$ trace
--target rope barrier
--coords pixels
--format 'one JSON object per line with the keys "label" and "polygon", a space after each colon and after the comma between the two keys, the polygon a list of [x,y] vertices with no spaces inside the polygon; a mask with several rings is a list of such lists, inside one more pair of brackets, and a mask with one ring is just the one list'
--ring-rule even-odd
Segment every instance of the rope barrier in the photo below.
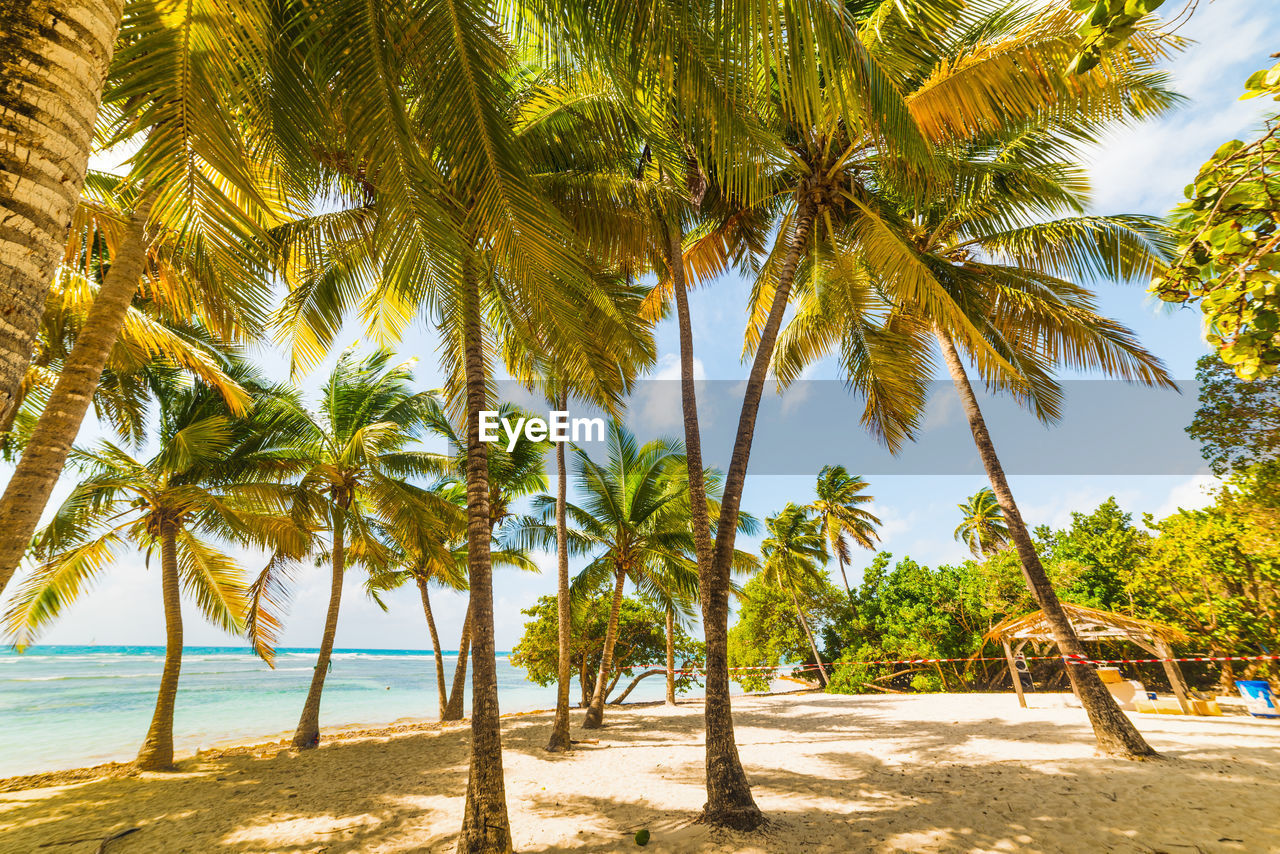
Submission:
{"label": "rope barrier", "polygon": [[[1098,659],[1069,654],[1049,656],[1026,656],[1023,660],[1060,660],[1082,664],[1102,665],[1121,664],[1149,664],[1169,662],[1201,662],[1262,661],[1280,660],[1280,654],[1221,656],[1193,656],[1162,658],[1118,659]],[[1005,657],[933,658],[868,660],[853,662],[860,664],[906,664],[910,665],[984,661],[1005,662]],[[787,665],[749,666],[727,668],[732,673],[763,671],[775,671],[788,667]],[[684,675],[701,674],[706,672],[704,667],[676,668],[673,673]],[[819,669],[817,664],[790,667],[793,672]],[[655,664],[647,667],[665,670],[665,665]],[[834,662],[823,665],[828,668],[836,666]]]}

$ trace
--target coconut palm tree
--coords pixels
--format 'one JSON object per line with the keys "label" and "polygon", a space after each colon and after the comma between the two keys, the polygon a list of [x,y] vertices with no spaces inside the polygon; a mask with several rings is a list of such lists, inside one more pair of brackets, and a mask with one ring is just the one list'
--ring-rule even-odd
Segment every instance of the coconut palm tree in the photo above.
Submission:
{"label": "coconut palm tree", "polygon": [[17,403],[17,393],[36,345],[39,323],[85,177],[104,82],[113,53],[124,5],[123,0],[98,0],[94,2],[7,3],[0,7],[0,82],[0,137],[6,140],[6,157],[0,165],[0,221],[8,224],[0,234],[0,312],[7,319],[0,332],[0,421],[10,421]]}
{"label": "coconut palm tree", "polygon": [[[467,550],[461,508],[466,493],[452,480],[442,480],[432,485],[432,490],[460,509],[456,517],[445,520],[448,524],[427,532],[430,538],[425,544],[411,537],[423,531],[408,532],[410,537],[398,529],[389,530],[388,534],[397,552],[389,571],[374,571],[370,576],[368,587],[372,592],[397,588],[411,581],[418,589],[433,648],[441,720],[448,720],[450,697],[447,693],[442,649],[428,590],[433,586],[455,591],[466,591]],[[533,572],[539,571],[537,565],[523,551],[505,547],[497,547],[492,552],[494,566],[511,567]],[[461,707],[461,684],[455,682],[456,706]],[[466,670],[460,661],[457,669]]]}
{"label": "coconut palm tree", "polygon": [[1009,543],[1009,530],[996,497],[989,487],[985,487],[957,506],[965,517],[954,533],[955,539],[966,544],[974,556],[979,558],[999,550]]}
{"label": "coconut palm tree", "polygon": [[[489,526],[491,540],[499,527],[512,516],[511,505],[521,498],[544,490],[547,485],[544,461],[550,443],[545,440],[530,440],[522,431],[510,449],[502,442],[491,446],[489,471],[491,491]],[[465,714],[464,704],[467,668],[470,655],[472,632],[471,610],[468,606],[459,643],[454,676],[442,720],[449,721],[461,720]],[[454,501],[465,507],[466,455],[460,450],[443,460],[447,478],[439,487]],[[465,443],[440,401],[433,401],[429,407],[427,418],[428,429],[436,436],[445,439],[451,449],[461,449]],[[504,403],[496,411],[499,418],[513,421],[531,415],[512,404]],[[462,579],[466,579],[466,569],[462,566]]]}
{"label": "coconut palm tree", "polygon": [[878,538],[876,527],[881,524],[880,519],[859,505],[871,503],[874,498],[863,493],[870,485],[859,476],[849,474],[842,465],[828,466],[819,471],[816,486],[816,498],[807,508],[815,514],[819,524],[819,529],[831,553],[836,556],[844,585],[852,603],[853,596],[844,567],[850,558],[849,542],[873,551]]}
{"label": "coconut palm tree", "polygon": [[[329,668],[339,616],[343,584],[348,566],[359,566],[377,575],[389,572],[398,558],[394,539],[429,545],[434,530],[458,518],[457,507],[431,489],[413,484],[411,478],[435,478],[445,467],[441,457],[412,447],[425,434],[434,398],[430,392],[414,391],[410,364],[392,364],[392,353],[384,348],[362,358],[351,348],[341,354],[320,393],[319,408],[314,413],[297,404],[290,410],[292,441],[305,469],[295,492],[295,514],[328,535],[328,542],[315,538],[310,550],[330,565],[330,595],[318,657],[293,742],[298,749],[314,748],[320,741],[319,711],[323,688]],[[294,566],[288,560],[274,560],[254,584],[271,602],[289,587]]]}
{"label": "coconut palm tree", "polygon": [[[269,78],[262,40],[271,16],[265,4],[243,3],[234,8],[201,0],[174,8],[155,0],[134,0],[128,5],[104,97],[103,121],[96,130],[105,147],[135,147],[128,179],[108,188],[102,180],[86,182],[87,202],[96,208],[93,232],[106,236],[109,265],[78,337],[0,502],[0,591],[6,585],[40,519],[139,287],[167,293],[168,302],[189,306],[183,316],[199,315],[212,331],[229,340],[262,328],[269,291],[267,264],[271,257],[264,229],[282,219],[288,193],[274,168],[277,147],[264,140],[268,121],[246,109],[262,99],[249,93]],[[0,342],[0,411],[15,403],[16,385],[4,386],[6,342]],[[15,323],[25,324],[26,306],[15,314]],[[39,285],[42,309],[50,280]],[[84,167],[73,178],[79,192]],[[33,351],[29,348],[21,359],[24,369]],[[82,92],[82,83],[66,91]]]}
{"label": "coconut palm tree", "polygon": [[[582,448],[574,448],[574,478],[582,500],[565,505],[571,526],[567,534],[570,550],[593,558],[574,580],[572,587],[579,592],[597,589],[611,577],[614,589],[599,670],[583,726],[589,729],[602,727],[604,706],[612,672],[612,656],[625,586],[628,579],[643,590],[660,591],[668,587],[660,579],[669,566],[687,564],[686,554],[692,552],[692,540],[687,519],[676,518],[672,511],[680,504],[683,482],[680,446],[658,438],[641,446],[627,429],[613,419],[606,432],[607,458],[603,463],[595,462]],[[558,536],[554,522],[556,499],[546,495],[534,499],[535,515],[512,531],[516,542],[533,547],[548,546]]]}
{"label": "coconut palm tree", "polygon": [[[226,376],[228,345],[202,323],[199,311],[192,313],[188,305],[171,305],[165,300],[166,291],[138,293],[127,310],[120,335],[109,354],[92,401],[98,419],[111,425],[119,436],[139,446],[144,439],[147,405],[173,370],[182,370],[221,390],[231,406],[242,409],[248,397]],[[100,249],[109,239],[97,229],[94,213],[82,203],[67,253],[50,290],[38,332],[37,347],[8,420],[0,420],[0,439],[6,456],[17,457],[30,439],[40,415],[85,324],[99,288],[99,281],[110,260]],[[113,180],[98,173],[90,173],[90,182]]]}
{"label": "coconut palm tree", "polygon": [[790,595],[799,622],[807,638],[824,686],[829,680],[797,591],[824,580],[820,566],[830,558],[826,550],[827,540],[822,531],[820,520],[808,517],[809,509],[789,502],[779,513],[766,519],[767,537],[760,543],[761,572],[767,584]]}
{"label": "coconut palm tree", "polygon": [[[219,540],[275,549],[297,549],[306,536],[285,517],[292,491],[279,481],[300,463],[277,431],[279,406],[288,403],[288,393],[268,387],[244,367],[232,373],[259,401],[245,418],[234,418],[217,390],[198,382],[190,387],[170,386],[160,398],[156,453],[142,460],[110,441],[76,453],[76,463],[87,472],[33,544],[38,566],[22,583],[4,619],[18,646],[26,646],[132,545],[149,555],[158,550],[166,629],[166,654],[155,711],[136,763],[143,770],[167,770],[173,766],[173,715],[181,665],[183,629],[181,598],[184,590],[207,619],[228,632],[242,633],[249,603],[249,583],[243,568],[221,548]],[[258,652],[269,659],[271,647],[260,642]]]}
{"label": "coconut palm tree", "polygon": [[[774,371],[784,385],[817,354],[837,350],[850,384],[866,398],[865,424],[894,450],[912,435],[919,422],[937,346],[960,394],[1032,593],[1045,611],[1065,656],[1082,656],[1082,650],[1059,604],[1004,482],[966,377],[956,344],[974,361],[988,386],[1011,392],[1045,419],[1057,418],[1061,397],[1051,369],[1059,365],[1156,385],[1168,382],[1162,367],[1122,325],[1096,314],[1090,293],[1069,279],[1147,276],[1160,262],[1162,239],[1158,225],[1143,217],[1083,217],[1086,180],[1072,159],[1079,141],[1095,139],[1107,125],[1156,114],[1176,101],[1152,69],[1166,48],[1149,32],[1140,32],[1089,75],[1078,77],[1064,71],[1079,38],[1061,9],[1027,9],[977,28],[956,25],[931,49],[901,60],[911,83],[906,97],[919,124],[938,145],[935,159],[949,178],[922,195],[913,176],[874,165],[847,188],[844,213],[827,221],[801,282],[800,306],[779,347]],[[1067,667],[1103,750],[1136,758],[1152,752],[1088,666]],[[1022,87],[1006,109],[993,99],[1006,72],[1032,63],[1045,70],[1040,86]],[[757,296],[757,315],[775,294],[766,281]],[[983,87],[966,99],[954,95],[967,81]]]}
{"label": "coconut palm tree", "polygon": [[[509,851],[493,639],[489,446],[479,440],[479,413],[489,408],[492,362],[508,332],[519,333],[532,351],[603,388],[616,388],[617,361],[583,342],[609,341],[630,324],[593,278],[592,261],[609,256],[588,246],[556,204],[549,185],[577,159],[560,160],[553,171],[540,172],[545,140],[555,140],[554,125],[521,122],[521,107],[532,102],[519,88],[531,79],[516,66],[517,52],[487,5],[405,4],[389,10],[344,1],[333,8],[333,23],[313,28],[292,43],[317,77],[318,109],[331,112],[342,132],[316,141],[319,174],[331,191],[344,190],[352,206],[299,227],[294,246],[318,249],[291,257],[291,291],[283,315],[297,364],[314,363],[340,327],[343,313],[360,309],[377,334],[393,338],[423,306],[441,334],[447,397],[465,425],[470,600],[469,623],[473,657],[472,762],[459,851]],[[617,210],[610,193],[595,196]],[[590,114],[565,109],[560,118]]]}

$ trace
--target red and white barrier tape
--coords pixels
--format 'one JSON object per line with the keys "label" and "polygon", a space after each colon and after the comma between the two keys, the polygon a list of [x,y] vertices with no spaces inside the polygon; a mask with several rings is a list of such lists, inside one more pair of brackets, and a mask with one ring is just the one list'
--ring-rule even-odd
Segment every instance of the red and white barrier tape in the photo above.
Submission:
{"label": "red and white barrier tape", "polygon": [[[1280,654],[1242,656],[1194,656],[1163,658],[1121,659],[1096,659],[1068,654],[1053,656],[1026,656],[1023,660],[1054,660],[1075,661],[1082,664],[1104,665],[1119,664],[1142,664],[1172,662],[1211,662],[1280,660]],[[913,665],[981,661],[1005,661],[1005,657],[967,657],[963,658],[894,659],[850,662],[860,664],[904,664]],[[786,669],[787,665],[770,666],[749,666],[728,668],[730,672],[775,671]],[[705,673],[705,668],[678,668],[673,673],[684,675]],[[818,665],[791,666],[789,672],[816,670]],[[833,668],[836,663],[827,663],[824,667]],[[651,665],[657,669],[665,669],[660,665]],[[641,665],[629,665],[637,668]]]}

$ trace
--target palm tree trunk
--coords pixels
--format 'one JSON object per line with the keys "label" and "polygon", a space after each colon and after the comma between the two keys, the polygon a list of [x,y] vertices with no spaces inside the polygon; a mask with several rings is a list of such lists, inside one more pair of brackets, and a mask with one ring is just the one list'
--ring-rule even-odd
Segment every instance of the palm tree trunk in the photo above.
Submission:
{"label": "palm tree trunk", "polygon": [[[750,795],[733,740],[728,668],[728,598],[730,591],[730,573],[741,501],[758,412],[776,340],[781,327],[798,264],[808,244],[815,212],[807,200],[799,205],[787,254],[780,271],[774,297],[759,339],[745,391],[732,455],[726,476],[712,564],[711,586],[703,594],[704,631],[707,649],[706,701],[708,768],[708,802],[702,817],[706,823],[752,831],[765,821]],[[727,762],[730,744],[736,769],[712,768],[713,749],[719,762]],[[723,781],[724,788],[713,789],[713,780]]]}
{"label": "palm tree trunk", "polygon": [[[556,447],[557,483],[556,506],[558,656],[557,671],[557,698],[554,722],[547,750],[557,752],[570,750],[572,746],[570,730],[569,699],[571,683],[571,615],[569,561],[567,551],[567,473],[565,443],[559,442]],[[562,391],[557,400],[557,408],[562,411],[567,409],[567,397]]]}
{"label": "palm tree trunk", "polygon": [[292,744],[297,749],[317,748],[320,740],[319,725],[319,714],[322,691],[329,667],[337,629],[345,566],[345,548],[344,511],[336,505],[333,510],[333,536],[331,562],[331,591],[321,644],[309,690]]}
{"label": "palm tree trunk", "polygon": [[[0,500],[0,592],[6,586],[24,555],[86,414],[110,352],[116,342],[139,281],[146,267],[147,249],[146,223],[152,206],[149,197],[144,197],[133,211],[123,239],[87,315],[84,326],[40,416],[32,436]],[[7,392],[12,400],[16,387]]]}
{"label": "palm tree trunk", "polygon": [[[1049,580],[1015,502],[980,409],[957,350],[949,335],[937,328],[935,334],[969,422],[974,440],[1018,554],[1028,588],[1043,612],[1061,655],[1085,657],[1085,652]],[[1066,658],[1066,670],[1074,690],[1090,719],[1099,749],[1108,754],[1130,758],[1150,757],[1156,754],[1120,709],[1092,666],[1078,659]]]}
{"label": "palm tree trunk", "polygon": [[699,589],[707,652],[705,680],[704,723],[706,734],[705,756],[707,800],[703,812],[703,820],[709,823],[747,830],[758,828],[766,819],[755,804],[739,755],[734,734],[729,689],[727,653],[728,578],[721,580],[716,570],[704,482],[694,372],[692,331],[683,264],[683,236],[677,221],[668,227],[668,265],[672,275],[680,342],[682,408],[691,504],[691,517],[699,574]]}
{"label": "palm tree trunk", "polygon": [[838,552],[835,557],[837,557],[838,565],[846,591],[852,607],[854,601],[852,591],[848,581],[843,558]]}
{"label": "palm tree trunk", "polygon": [[161,531],[161,571],[166,633],[165,659],[155,708],[148,732],[137,758],[136,765],[140,770],[153,771],[172,770],[174,762],[173,729],[174,713],[183,649],[183,632],[176,546],[176,528],[167,524]]}
{"label": "palm tree trunk", "polygon": [[37,332],[51,282],[62,255],[85,176],[103,87],[123,12],[124,0],[0,0],[0,416],[8,414],[16,401],[17,392],[35,348]]}
{"label": "palm tree trunk", "polygon": [[468,553],[474,662],[472,680],[471,759],[463,822],[456,854],[506,854],[513,850],[505,794],[495,652],[491,554],[490,549],[491,528],[487,447],[480,440],[479,415],[487,406],[479,285],[468,259],[464,257],[462,298],[464,362],[466,386]]}
{"label": "palm tree trunk", "polygon": [[609,683],[609,675],[612,669],[612,655],[616,642],[626,578],[626,570],[620,568],[615,571],[615,584],[600,664],[593,694],[583,724],[584,729],[597,729],[603,727],[603,709],[608,691],[612,687]]}
{"label": "palm tree trunk", "polygon": [[426,579],[420,576],[416,580],[420,595],[427,624],[432,642],[435,662],[438,699],[441,719],[443,720],[447,704],[443,657],[437,629],[429,599],[428,585]]}
{"label": "palm tree trunk", "polygon": [[465,617],[459,645],[457,660],[448,701],[442,720],[447,721],[457,721],[463,719],[465,712],[465,690],[472,631],[471,624],[471,611],[470,603]]}
{"label": "palm tree trunk", "polygon": [[674,617],[674,608],[668,607],[666,612],[666,704],[672,706],[676,705],[675,680]]}
{"label": "palm tree trunk", "polygon": [[822,683],[825,688],[829,684],[829,680],[809,625],[793,589],[788,589],[799,621],[808,640],[820,673]]}

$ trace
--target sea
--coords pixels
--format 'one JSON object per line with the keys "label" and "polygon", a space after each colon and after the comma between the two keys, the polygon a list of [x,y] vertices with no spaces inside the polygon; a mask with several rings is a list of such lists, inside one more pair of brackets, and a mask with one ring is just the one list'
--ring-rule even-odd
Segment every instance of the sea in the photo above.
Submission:
{"label": "sea", "polygon": [[[6,648],[0,654],[0,777],[66,769],[134,758],[150,723],[163,663],[163,646],[36,646],[20,654]],[[185,647],[175,714],[175,749],[180,753],[238,742],[271,739],[291,734],[302,709],[318,650],[280,648],[272,669],[245,647]],[[431,650],[335,649],[321,704],[321,727],[385,724],[404,719],[438,720],[434,658]],[[555,707],[555,687],[535,685],[499,651],[496,659],[500,706],[504,713]],[[660,700],[664,694],[663,678],[655,675],[641,682],[627,701]],[[451,681],[457,655],[445,653],[446,679]]]}

